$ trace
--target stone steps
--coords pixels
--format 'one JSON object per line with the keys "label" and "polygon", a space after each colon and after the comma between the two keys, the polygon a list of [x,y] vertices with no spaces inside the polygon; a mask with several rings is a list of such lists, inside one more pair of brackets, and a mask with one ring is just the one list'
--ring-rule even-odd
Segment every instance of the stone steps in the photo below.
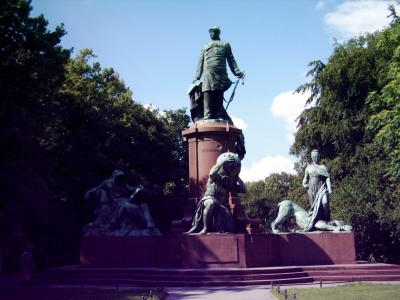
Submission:
{"label": "stone steps", "polygon": [[361,264],[363,265],[338,266],[338,265],[329,267],[319,266],[305,267],[303,268],[311,278],[312,276],[315,281],[323,280],[321,281],[400,281],[400,265],[380,264]]}
{"label": "stone steps", "polygon": [[227,268],[209,269],[205,268],[201,269],[184,269],[162,268],[93,268],[81,267],[77,266],[66,267],[47,269],[40,272],[43,275],[60,275],[73,276],[81,274],[89,275],[98,274],[154,274],[177,275],[191,276],[208,274],[225,275],[238,274],[236,275],[257,274],[271,274],[282,273],[303,272],[303,267],[275,267],[253,268]]}
{"label": "stone steps", "polygon": [[[122,286],[132,286],[145,287],[149,286],[154,287],[203,287],[208,286],[212,287],[221,286],[236,286],[259,285],[269,285],[273,282],[275,284],[281,284],[310,283],[314,280],[307,276],[308,277],[288,278],[269,280],[226,280],[215,278],[212,280],[207,280],[203,279],[198,281],[188,280],[190,279],[178,281],[163,279],[162,280],[130,279],[123,279],[119,280],[109,279],[83,279],[85,280],[69,279],[60,281],[54,280],[46,281],[46,284],[55,285],[84,285],[107,286],[113,286],[117,285]],[[38,284],[43,284],[43,281],[34,281]]]}
{"label": "stone steps", "polygon": [[[303,277],[308,276],[306,272],[296,272],[294,273],[285,273],[269,274],[247,275],[211,275],[207,274],[203,275],[187,276],[171,275],[167,276],[165,275],[151,274],[147,275],[141,274],[129,274],[128,276],[125,274],[113,274],[111,277],[110,274],[97,274],[89,277],[87,276],[75,276],[73,280],[84,280],[88,278],[95,280],[107,280],[111,278],[115,281],[128,279],[133,280],[161,281],[163,280],[176,281],[212,281],[216,280],[229,281],[243,281],[260,280],[269,281],[281,279],[285,279],[294,277],[299,278]],[[55,280],[57,279],[61,280],[66,277],[58,275],[56,276],[52,276],[51,280]],[[45,280],[50,279],[48,276]]]}
{"label": "stone steps", "polygon": [[84,268],[78,266],[45,270],[35,275],[35,283],[40,284],[69,285],[113,285],[167,287],[226,286],[268,285],[272,283],[281,285],[290,284],[302,284],[322,281],[326,282],[377,281],[400,281],[400,266],[384,264],[368,264],[362,265],[352,264],[350,265],[328,265],[324,266],[284,267],[246,268],[208,269],[174,269],[152,268]]}
{"label": "stone steps", "polygon": [[400,275],[400,272],[397,270],[373,270],[369,271],[367,270],[357,271],[353,271],[353,269],[350,273],[350,271],[325,271],[307,272],[307,274],[314,277],[325,276],[332,276],[348,275],[350,274],[355,276],[376,275]]}
{"label": "stone steps", "polygon": [[347,282],[368,281],[400,281],[400,275],[339,275],[337,276],[326,276],[314,277],[315,281],[317,281],[322,280],[323,282],[327,282],[343,281]]}
{"label": "stone steps", "polygon": [[272,281],[276,284],[289,284],[299,282],[304,283],[313,281],[304,271],[297,267],[277,268],[265,268],[243,269],[238,268],[224,269],[171,269],[148,268],[138,269],[121,269],[103,268],[99,269],[93,268],[89,269],[77,267],[68,269],[58,269],[46,270],[40,273],[35,276],[35,282],[39,284],[44,283],[52,284],[91,285],[115,285],[154,286],[227,286],[260,285],[271,284]]}

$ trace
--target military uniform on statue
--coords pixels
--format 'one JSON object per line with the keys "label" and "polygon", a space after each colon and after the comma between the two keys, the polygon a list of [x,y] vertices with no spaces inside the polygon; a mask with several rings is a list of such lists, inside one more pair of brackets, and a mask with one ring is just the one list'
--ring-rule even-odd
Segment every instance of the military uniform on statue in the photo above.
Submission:
{"label": "military uniform on statue", "polygon": [[[203,77],[202,85],[196,87],[202,90],[201,91],[203,95],[203,112],[200,112],[203,119],[218,119],[229,120],[223,106],[224,92],[231,86],[232,82],[228,76],[226,64],[228,62],[229,67],[233,74],[239,78],[243,78],[244,74],[238,67],[231,50],[230,44],[224,41],[220,40],[220,31],[219,27],[213,27],[209,29],[211,41],[209,42],[202,48],[201,53],[197,67],[194,84]],[[199,119],[197,114],[194,118]],[[193,88],[189,91],[192,92]]]}

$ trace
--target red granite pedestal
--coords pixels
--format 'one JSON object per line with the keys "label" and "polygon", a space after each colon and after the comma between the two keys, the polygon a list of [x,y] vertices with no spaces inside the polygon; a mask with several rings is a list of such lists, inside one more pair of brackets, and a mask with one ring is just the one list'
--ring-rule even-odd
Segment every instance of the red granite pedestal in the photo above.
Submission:
{"label": "red granite pedestal", "polygon": [[80,255],[81,265],[87,267],[111,267],[136,268],[140,267],[179,268],[248,268],[276,266],[346,264],[355,263],[354,235],[350,232],[337,233],[327,232],[314,232],[308,233],[256,234],[219,234],[197,235],[177,235],[153,237],[84,237],[81,242],[81,251]]}
{"label": "red granite pedestal", "polygon": [[182,135],[188,143],[189,153],[189,170],[190,198],[195,204],[200,200],[204,193],[206,188],[206,184],[211,167],[215,164],[219,155],[225,152],[236,152],[236,146],[235,144],[241,134],[241,130],[235,127],[234,125],[227,122],[205,122],[201,123],[197,122],[187,129],[182,132]]}
{"label": "red granite pedestal", "polygon": [[[205,193],[208,176],[212,167],[216,162],[218,156],[225,152],[232,152],[236,153],[236,144],[242,131],[227,121],[215,122],[204,122],[195,122],[189,129],[183,131],[182,135],[188,143],[189,163],[189,194],[188,201],[185,207],[183,219],[175,223],[175,228],[180,227],[180,229],[173,231],[177,233],[182,232],[189,229],[195,208],[197,204]],[[237,194],[230,193],[228,201],[232,214],[246,225],[252,224],[245,214],[244,209]],[[251,226],[248,226],[250,230],[251,232]]]}

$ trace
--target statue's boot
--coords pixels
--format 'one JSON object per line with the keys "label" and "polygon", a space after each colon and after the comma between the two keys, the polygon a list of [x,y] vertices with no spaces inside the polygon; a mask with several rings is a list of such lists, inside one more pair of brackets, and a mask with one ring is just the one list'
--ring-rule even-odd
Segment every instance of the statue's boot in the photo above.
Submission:
{"label": "statue's boot", "polygon": [[207,92],[205,92],[204,95],[204,119],[210,119],[214,117],[212,114],[213,108],[212,104],[211,95]]}
{"label": "statue's boot", "polygon": [[223,106],[223,94],[217,94],[217,96],[215,99],[214,103],[215,103],[214,107],[216,114],[215,118],[225,119],[228,120],[226,116],[227,114]]}

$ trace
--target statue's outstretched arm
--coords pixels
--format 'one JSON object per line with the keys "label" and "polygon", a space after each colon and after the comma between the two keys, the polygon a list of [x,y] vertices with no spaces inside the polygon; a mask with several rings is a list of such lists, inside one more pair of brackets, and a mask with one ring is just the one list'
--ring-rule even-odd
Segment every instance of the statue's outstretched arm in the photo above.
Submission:
{"label": "statue's outstretched arm", "polygon": [[212,167],[210,171],[209,176],[212,180],[214,180],[216,176],[217,176],[220,169],[223,165],[224,161],[219,161],[217,160],[216,164]]}
{"label": "statue's outstretched arm", "polygon": [[229,43],[227,43],[226,48],[226,55],[229,67],[233,74],[238,77],[241,78],[244,76],[244,73],[240,71],[235,60],[230,46]]}
{"label": "statue's outstretched arm", "polygon": [[106,191],[110,185],[109,180],[105,180],[99,185],[85,192],[84,197],[85,201],[90,201],[95,200],[96,196],[96,194],[99,190],[103,190]]}
{"label": "statue's outstretched arm", "polygon": [[327,190],[330,195],[332,193],[331,182],[330,178],[328,176],[326,179]]}
{"label": "statue's outstretched arm", "polygon": [[97,191],[98,187],[94,187],[96,188],[93,188],[85,192],[84,197],[85,201],[89,201],[93,198],[96,191]]}
{"label": "statue's outstretched arm", "polygon": [[330,175],[326,166],[325,165],[321,165],[320,171],[320,175],[321,175],[327,178],[326,179],[325,181],[328,193],[331,194],[332,192],[331,184]]}
{"label": "statue's outstretched arm", "polygon": [[201,53],[198,63],[196,71],[195,80],[196,82],[196,80],[200,80],[201,77],[203,72],[204,62],[204,48],[203,50],[202,48]]}
{"label": "statue's outstretched arm", "polygon": [[307,169],[306,167],[305,174],[302,184],[304,188],[308,189],[309,185],[309,174]]}

